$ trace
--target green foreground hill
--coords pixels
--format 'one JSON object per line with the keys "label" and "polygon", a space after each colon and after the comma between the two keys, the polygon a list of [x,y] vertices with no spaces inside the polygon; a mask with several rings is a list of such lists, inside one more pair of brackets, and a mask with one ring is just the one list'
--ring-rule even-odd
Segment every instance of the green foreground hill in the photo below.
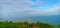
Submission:
{"label": "green foreground hill", "polygon": [[[17,22],[13,23],[12,21],[8,22],[7,21],[5,22],[0,22],[0,28],[55,28],[55,26],[50,24],[38,22],[34,23],[24,22]],[[58,25],[58,28],[60,28],[60,25]]]}

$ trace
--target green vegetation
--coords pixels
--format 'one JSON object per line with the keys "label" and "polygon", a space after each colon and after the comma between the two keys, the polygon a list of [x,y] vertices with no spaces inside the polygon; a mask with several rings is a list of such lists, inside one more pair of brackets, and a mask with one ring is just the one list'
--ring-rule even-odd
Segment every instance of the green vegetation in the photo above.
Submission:
{"label": "green vegetation", "polygon": [[58,28],[60,28],[60,25],[58,25]]}
{"label": "green vegetation", "polygon": [[[0,28],[56,28],[54,26],[46,23],[42,23],[38,22],[34,23],[24,22],[17,22],[13,23],[12,21],[8,22],[7,21],[3,22],[0,22]],[[58,25],[58,28],[60,28],[60,25]]]}

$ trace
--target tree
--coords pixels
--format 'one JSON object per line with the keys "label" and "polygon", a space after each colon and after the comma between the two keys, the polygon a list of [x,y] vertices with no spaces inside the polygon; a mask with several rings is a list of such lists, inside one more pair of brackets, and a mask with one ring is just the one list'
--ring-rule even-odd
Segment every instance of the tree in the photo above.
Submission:
{"label": "tree", "polygon": [[11,20],[10,23],[13,23]]}
{"label": "tree", "polygon": [[8,21],[5,21],[5,23],[8,23]]}
{"label": "tree", "polygon": [[58,28],[60,28],[60,25],[58,25]]}

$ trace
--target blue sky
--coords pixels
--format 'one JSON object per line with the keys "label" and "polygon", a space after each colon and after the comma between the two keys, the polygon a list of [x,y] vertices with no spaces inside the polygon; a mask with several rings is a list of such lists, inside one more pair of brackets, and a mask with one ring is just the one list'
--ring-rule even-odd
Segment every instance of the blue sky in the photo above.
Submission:
{"label": "blue sky", "polygon": [[[9,20],[9,18],[12,18],[12,17],[26,17],[26,16],[32,16],[32,15],[50,15],[50,14],[53,15],[53,14],[60,14],[60,12],[59,12],[60,11],[60,0],[0,0],[0,18],[5,18],[6,21],[8,19]],[[58,11],[59,10],[59,11]]]}

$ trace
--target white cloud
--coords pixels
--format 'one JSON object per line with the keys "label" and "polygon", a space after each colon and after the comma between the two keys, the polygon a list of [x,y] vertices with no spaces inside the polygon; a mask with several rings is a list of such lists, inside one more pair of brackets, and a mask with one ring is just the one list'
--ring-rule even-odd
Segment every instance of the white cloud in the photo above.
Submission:
{"label": "white cloud", "polygon": [[56,5],[52,8],[49,9],[49,10],[42,12],[42,14],[46,14],[47,15],[51,14],[52,15],[56,14],[60,14],[60,5],[58,5],[60,4]]}
{"label": "white cloud", "polygon": [[27,7],[23,7],[21,8],[16,10],[16,12],[20,12],[32,10],[31,8]]}
{"label": "white cloud", "polygon": [[[23,14],[23,12],[27,13],[29,15],[49,15],[60,14],[59,10],[60,12],[60,5],[58,4],[56,4],[56,5],[48,10],[44,11],[41,12],[40,10],[40,12],[32,10],[32,8],[28,7],[23,7],[19,9],[15,10],[18,12],[22,12]],[[42,8],[43,8],[43,7],[42,6]],[[28,12],[26,12],[26,11],[27,11]]]}
{"label": "white cloud", "polygon": [[[56,5],[49,9],[41,12],[42,11],[38,12],[30,13],[34,15],[34,14],[37,15],[60,15],[60,4],[58,2]],[[39,7],[42,8],[44,7]]]}
{"label": "white cloud", "polygon": [[[54,7],[55,8],[49,9],[49,10],[43,12],[36,12],[32,10],[32,8],[31,8],[33,6],[35,7],[35,6],[39,6],[39,4],[38,5],[36,5],[36,3],[29,0],[0,0],[1,1],[0,4],[4,4],[1,6],[6,7],[4,9],[7,9],[8,8],[8,10],[12,10],[13,7],[13,10],[14,10],[14,8],[18,7],[18,9],[15,9],[16,12],[23,12],[23,11],[32,11],[32,13],[29,14],[42,14],[43,13],[43,14],[45,13],[47,14],[52,12],[52,13],[55,13],[57,11],[58,7]],[[50,1],[50,0],[40,0],[40,1]],[[40,6],[40,8],[43,8],[43,6]],[[10,12],[5,10],[6,12]],[[3,5],[6,5],[6,6],[3,6]],[[20,5],[20,7],[17,6]],[[38,4],[39,2],[37,2]],[[36,0],[39,1],[39,0]],[[11,6],[11,5],[13,5]],[[43,3],[43,2],[42,2]],[[7,4],[7,5],[6,4]],[[9,5],[8,4],[9,4]],[[7,6],[8,5],[8,6]],[[10,7],[9,7],[10,6]],[[56,10],[55,9],[56,9]],[[13,11],[12,11],[13,12]],[[53,12],[54,11],[54,12]]]}

